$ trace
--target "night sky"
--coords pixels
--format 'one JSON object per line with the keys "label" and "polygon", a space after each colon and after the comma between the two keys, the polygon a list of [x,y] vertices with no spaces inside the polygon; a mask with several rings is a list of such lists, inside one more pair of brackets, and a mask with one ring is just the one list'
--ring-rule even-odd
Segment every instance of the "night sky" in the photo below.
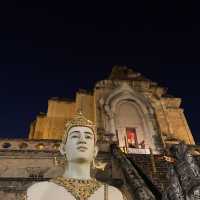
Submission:
{"label": "night sky", "polygon": [[34,3],[19,1],[9,1],[8,5],[0,6],[0,122],[0,138],[19,138],[27,137],[29,126],[39,112],[46,112],[49,97],[61,97],[74,98],[76,92],[79,88],[92,90],[96,81],[108,78],[113,65],[126,65],[140,72],[147,77],[163,86],[168,88],[168,93],[183,100],[182,104],[190,127],[197,142],[200,143],[199,117],[200,113],[200,76],[199,70],[200,64],[200,25],[198,19],[199,7],[191,2],[185,4],[181,1],[168,1],[164,3],[139,1],[133,5],[106,5],[92,5],[92,9],[85,4],[69,5],[64,1],[53,1]]}

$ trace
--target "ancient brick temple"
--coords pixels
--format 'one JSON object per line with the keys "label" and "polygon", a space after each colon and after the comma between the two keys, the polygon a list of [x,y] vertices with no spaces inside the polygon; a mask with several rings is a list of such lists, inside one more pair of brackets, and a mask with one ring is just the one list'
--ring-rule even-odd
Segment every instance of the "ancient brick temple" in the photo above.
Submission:
{"label": "ancient brick temple", "polygon": [[[199,148],[195,144],[192,134],[186,120],[183,110],[180,106],[181,102],[181,98],[171,97],[166,93],[166,89],[160,86],[156,83],[144,77],[139,73],[126,67],[120,66],[114,66],[110,76],[104,80],[98,81],[91,92],[83,90],[77,91],[75,100],[60,99],[59,97],[49,99],[47,113],[39,114],[31,125],[28,139],[0,139],[0,199],[13,200],[20,199],[20,195],[28,186],[34,182],[50,179],[61,174],[63,170],[63,159],[58,150],[60,140],[64,132],[64,126],[67,121],[70,120],[77,110],[81,109],[84,115],[89,119],[96,123],[98,132],[98,143],[100,150],[97,160],[97,170],[93,173],[97,178],[108,182],[120,188],[126,195],[128,199],[132,199],[130,183],[134,180],[127,180],[125,171],[127,166],[133,167],[137,173],[137,178],[159,198],[168,183],[166,176],[168,165],[174,161],[168,154],[168,147],[179,142],[180,140],[184,141],[195,155],[199,155]],[[111,148],[111,143],[116,143],[114,149]],[[120,150],[122,157],[117,156]]]}

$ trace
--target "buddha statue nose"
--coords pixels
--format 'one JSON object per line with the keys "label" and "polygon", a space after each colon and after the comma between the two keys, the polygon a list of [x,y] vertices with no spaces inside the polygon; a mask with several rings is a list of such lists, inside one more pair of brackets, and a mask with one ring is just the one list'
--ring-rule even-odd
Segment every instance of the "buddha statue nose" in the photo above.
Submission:
{"label": "buddha statue nose", "polygon": [[79,144],[86,144],[86,140],[84,134],[81,134],[79,138]]}

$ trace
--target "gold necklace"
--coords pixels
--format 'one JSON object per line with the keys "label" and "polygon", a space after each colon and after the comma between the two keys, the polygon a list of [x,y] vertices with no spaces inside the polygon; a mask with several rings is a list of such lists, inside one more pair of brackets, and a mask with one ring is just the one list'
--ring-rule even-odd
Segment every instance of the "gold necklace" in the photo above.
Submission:
{"label": "gold necklace", "polygon": [[86,200],[96,191],[100,188],[103,184],[95,179],[84,180],[71,178],[65,178],[60,176],[60,177],[55,178],[50,180],[52,182],[58,185],[63,187],[74,196],[76,200]]}

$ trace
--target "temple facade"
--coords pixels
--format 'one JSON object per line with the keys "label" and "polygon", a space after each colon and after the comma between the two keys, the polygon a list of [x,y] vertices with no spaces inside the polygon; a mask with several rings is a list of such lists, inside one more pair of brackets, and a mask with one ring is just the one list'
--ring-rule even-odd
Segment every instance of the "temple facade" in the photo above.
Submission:
{"label": "temple facade", "polygon": [[97,124],[99,138],[102,138],[111,134],[114,140],[118,142],[120,147],[134,148],[139,149],[151,149],[158,151],[164,147],[169,143],[175,142],[179,140],[184,140],[186,144],[195,144],[192,134],[188,126],[183,110],[180,106],[181,102],[181,98],[171,97],[166,93],[166,89],[160,86],[156,83],[144,77],[139,73],[125,67],[121,67],[115,66],[112,71],[110,77],[104,80],[99,81],[95,84],[93,92],[90,93],[86,91],[81,90],[76,93],[76,99],[72,101],[57,98],[53,98],[48,101],[48,109],[46,114],[38,115],[36,119],[31,126],[29,135],[29,139],[55,139],[60,140],[63,134],[63,128],[66,122],[75,114],[76,110],[81,109],[85,116]]}
{"label": "temple facade", "polygon": [[[199,155],[199,147],[195,145],[195,142],[185,117],[183,110],[180,106],[181,102],[181,98],[173,97],[168,95],[166,89],[160,86],[132,69],[122,66],[115,66],[107,79],[99,81],[96,83],[92,92],[81,90],[77,91],[75,100],[62,99],[55,97],[48,100],[48,109],[46,113],[39,114],[31,125],[28,138],[24,139],[0,139],[0,199],[5,198],[8,200],[15,199],[21,199],[21,193],[29,186],[35,182],[43,180],[48,180],[61,174],[63,170],[63,164],[64,160],[59,152],[59,144],[64,132],[65,123],[73,117],[77,110],[81,110],[83,114],[97,125],[98,143],[100,150],[97,160],[97,168],[93,175],[101,180],[117,186],[125,193],[128,199],[132,199],[129,183],[126,179],[126,171],[131,165],[136,173],[137,178],[144,182],[145,187],[150,187],[153,192],[159,196],[165,189],[168,183],[166,176],[168,165],[175,161],[168,154],[168,149],[171,145],[184,141],[195,155]],[[114,143],[119,149],[115,151],[109,148]],[[120,151],[125,154],[115,155]],[[124,162],[117,160],[121,158]]]}

